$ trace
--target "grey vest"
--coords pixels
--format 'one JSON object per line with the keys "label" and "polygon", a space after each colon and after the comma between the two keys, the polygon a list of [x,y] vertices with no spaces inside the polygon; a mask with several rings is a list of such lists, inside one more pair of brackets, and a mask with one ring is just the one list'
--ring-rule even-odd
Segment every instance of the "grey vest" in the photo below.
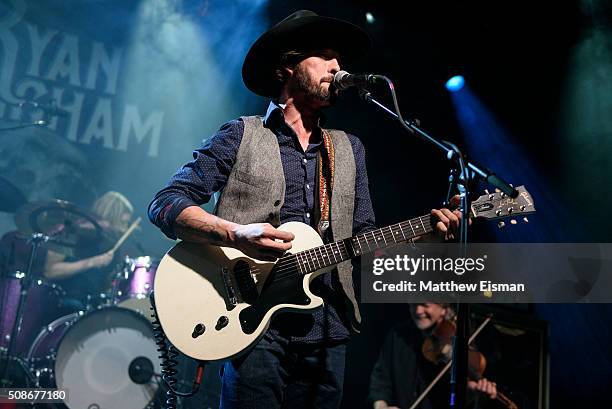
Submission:
{"label": "grey vest", "polygon": [[[242,224],[267,222],[276,227],[280,225],[280,210],[284,202],[286,185],[277,137],[272,131],[264,127],[260,116],[241,117],[244,123],[244,132],[234,165],[217,204],[216,213],[221,218]],[[352,236],[356,168],[351,144],[346,134],[342,131],[330,130],[335,153],[335,168],[331,207],[331,230],[334,241]],[[352,280],[352,265],[350,260],[337,265],[339,281],[343,290],[346,307],[353,331],[358,332],[361,319]]]}

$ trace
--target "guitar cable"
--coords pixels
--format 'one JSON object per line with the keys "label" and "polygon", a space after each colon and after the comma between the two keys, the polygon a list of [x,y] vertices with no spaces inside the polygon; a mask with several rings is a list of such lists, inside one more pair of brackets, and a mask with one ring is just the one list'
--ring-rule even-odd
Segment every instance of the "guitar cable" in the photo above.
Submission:
{"label": "guitar cable", "polygon": [[206,363],[205,361],[199,361],[191,391],[189,392],[181,392],[176,390],[175,387],[178,382],[177,377],[178,371],[175,367],[179,364],[176,358],[180,353],[167,339],[158,317],[155,304],[154,294],[152,291],[149,297],[151,304],[150,308],[152,312],[151,316],[154,320],[152,324],[154,333],[155,341],[159,355],[161,371],[161,377],[167,387],[165,406],[166,409],[176,409],[178,397],[190,397],[197,393],[201,384]]}

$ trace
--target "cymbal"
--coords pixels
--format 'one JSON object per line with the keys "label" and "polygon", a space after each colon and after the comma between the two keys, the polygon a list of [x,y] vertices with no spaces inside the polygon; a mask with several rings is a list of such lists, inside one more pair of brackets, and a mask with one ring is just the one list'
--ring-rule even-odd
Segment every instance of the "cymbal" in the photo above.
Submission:
{"label": "cymbal", "polygon": [[18,188],[5,178],[0,177],[0,211],[11,213],[15,212],[18,208],[24,205],[28,201],[24,195]]}
{"label": "cymbal", "polygon": [[74,255],[74,251],[67,249],[88,244],[103,245],[108,243],[109,239],[103,227],[105,223],[100,217],[87,210],[81,208],[70,202],[54,199],[54,200],[30,202],[19,208],[15,214],[15,222],[18,229],[24,234],[42,233],[53,238],[46,246],[64,254]]}

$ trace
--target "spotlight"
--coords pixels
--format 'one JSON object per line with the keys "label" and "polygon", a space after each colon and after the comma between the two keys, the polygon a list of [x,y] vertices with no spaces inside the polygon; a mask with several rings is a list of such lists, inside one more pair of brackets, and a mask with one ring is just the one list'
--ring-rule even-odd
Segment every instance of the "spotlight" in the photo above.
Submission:
{"label": "spotlight", "polygon": [[459,75],[455,75],[448,80],[445,85],[447,89],[451,92],[456,92],[462,89],[465,83],[465,80],[463,76]]}
{"label": "spotlight", "polygon": [[367,23],[372,24],[375,22],[375,19],[372,13],[368,12],[366,14],[366,19]]}

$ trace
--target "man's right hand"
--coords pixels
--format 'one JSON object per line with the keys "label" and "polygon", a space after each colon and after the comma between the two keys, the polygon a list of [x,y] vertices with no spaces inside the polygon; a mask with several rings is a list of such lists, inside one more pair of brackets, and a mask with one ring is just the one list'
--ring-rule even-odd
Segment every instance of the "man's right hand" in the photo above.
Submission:
{"label": "man's right hand", "polygon": [[105,267],[111,263],[114,257],[114,253],[113,251],[109,251],[96,256],[95,256],[90,259],[90,268],[101,268]]}
{"label": "man's right hand", "polygon": [[291,241],[295,238],[294,234],[289,232],[278,230],[268,223],[252,223],[254,224],[236,225],[233,229],[233,246],[249,256],[259,260],[270,261],[274,261],[280,257],[292,247]]}
{"label": "man's right hand", "polygon": [[243,225],[228,221],[209,213],[197,206],[189,206],[181,211],[174,223],[174,229],[176,234],[180,239],[192,242],[233,247],[258,260],[274,261],[292,247],[291,242],[295,236],[291,233],[278,230],[268,223],[256,223]]}

